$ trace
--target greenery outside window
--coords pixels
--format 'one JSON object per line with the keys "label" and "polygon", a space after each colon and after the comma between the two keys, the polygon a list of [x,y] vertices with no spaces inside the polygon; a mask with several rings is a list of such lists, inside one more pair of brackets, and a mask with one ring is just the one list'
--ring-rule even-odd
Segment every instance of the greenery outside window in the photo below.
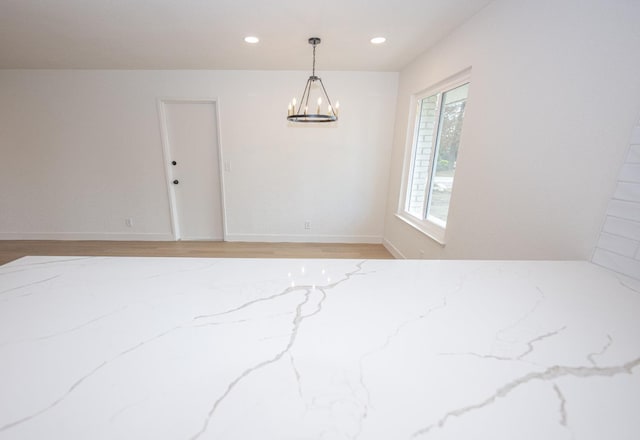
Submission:
{"label": "greenery outside window", "polygon": [[444,245],[444,235],[449,214],[449,208],[453,186],[463,121],[469,88],[469,70],[426,91],[414,96],[412,113],[410,117],[413,122],[413,135],[407,147],[403,193],[399,214],[401,218]]}

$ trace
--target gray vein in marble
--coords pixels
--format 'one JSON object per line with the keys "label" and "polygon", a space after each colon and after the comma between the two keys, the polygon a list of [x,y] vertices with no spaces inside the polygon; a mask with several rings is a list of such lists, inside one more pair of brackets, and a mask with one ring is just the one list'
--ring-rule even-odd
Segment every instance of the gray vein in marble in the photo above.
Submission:
{"label": "gray vein in marble", "polygon": [[[199,438],[206,432],[213,417],[217,409],[226,398],[240,382],[249,376],[265,367],[277,362],[290,352],[297,338],[299,329],[303,321],[321,312],[323,303],[327,297],[326,290],[331,289],[348,280],[362,270],[362,266],[365,261],[356,264],[356,268],[353,272],[346,273],[344,278],[325,286],[298,286],[290,287],[278,294],[269,297],[251,301],[226,312],[210,315],[204,315],[200,317],[208,317],[231,313],[245,308],[258,302],[279,297],[294,291],[304,291],[304,298],[296,307],[295,315],[292,321],[292,328],[289,340],[285,347],[271,358],[263,361],[245,370],[230,382],[223,394],[215,401],[207,414],[200,430],[190,437],[190,440],[194,440]],[[303,308],[310,300],[311,295],[316,291],[321,292],[321,297],[317,302],[315,310],[307,315],[303,315]]]}
{"label": "gray vein in marble", "polygon": [[[336,393],[341,397],[331,398],[326,395],[320,396],[322,397],[315,396],[311,398],[311,403],[309,406],[314,409],[321,409],[325,410],[332,411],[336,405],[350,403],[354,402],[350,399],[345,397],[344,398],[342,393]],[[350,387],[350,390],[353,391],[353,388]]]}
{"label": "gray vein in marble", "polygon": [[516,328],[533,314],[537,310],[540,305],[546,298],[544,293],[539,286],[535,286],[535,287],[539,294],[539,298],[530,310],[528,311],[516,321],[510,325],[500,330],[496,335],[496,339],[501,340],[505,340],[498,336],[512,329]]}
{"label": "gray vein in marble", "polygon": [[560,402],[560,409],[559,407],[560,415],[560,424],[565,427],[567,427],[567,419],[566,404],[566,400],[562,392],[558,386],[558,385],[554,383],[553,386],[555,392]]}
{"label": "gray vein in marble", "polygon": [[[136,344],[118,354],[112,358],[105,361],[75,382],[66,392],[50,404],[30,415],[4,425],[0,427],[0,432],[4,431],[31,420],[48,411],[55,407],[63,401],[79,386],[90,377],[95,374],[100,370],[121,357],[136,350],[141,347],[170,333],[174,331],[186,327],[182,326],[175,326],[152,337]],[[122,308],[113,312],[90,321],[72,329],[56,334],[35,339],[45,339],[57,336],[74,331],[122,310]],[[221,323],[211,323],[192,327],[200,327],[210,325],[223,324]],[[304,317],[305,318],[319,312],[321,308],[321,304],[319,304],[319,309],[314,313]],[[320,289],[319,289],[325,297],[327,295]],[[245,322],[248,320],[240,320],[236,322]],[[306,301],[299,305],[301,307]]]}
{"label": "gray vein in marble", "polygon": [[362,412],[358,420],[358,425],[356,433],[350,437],[354,440],[358,439],[362,433],[364,426],[365,421],[367,418],[369,413],[369,409],[371,405],[371,397],[370,392],[363,380],[362,364],[361,366],[360,377],[360,383],[365,392],[366,397],[363,405]]}
{"label": "gray vein in marble", "polygon": [[[241,381],[253,373],[280,360],[286,354],[287,354],[295,342],[300,324],[305,318],[302,317],[302,309],[305,304],[309,302],[312,291],[308,288],[304,288],[305,293],[303,301],[298,304],[296,308],[296,313],[292,323],[293,325],[289,340],[285,347],[270,359],[261,362],[245,370],[233,380],[230,382],[225,391],[214,403],[208,413],[201,429],[190,438],[192,440],[199,438],[205,433],[212,418],[218,407]],[[326,295],[320,300],[323,301]]]}
{"label": "gray vein in marble", "polygon": [[113,423],[119,417],[130,409],[140,405],[141,403],[145,402],[150,399],[147,397],[140,399],[135,402],[130,403],[116,411],[112,416],[108,419],[109,423]]}
{"label": "gray vein in marble", "polygon": [[37,337],[14,340],[0,344],[0,347],[22,343],[27,342],[33,342],[51,339],[56,337],[75,332],[96,322],[100,321],[113,315],[121,312],[129,306],[124,306],[120,308],[92,319],[69,329],[60,331],[49,335],[39,336]]}
{"label": "gray vein in marble", "polygon": [[[0,295],[19,290],[27,288],[31,286],[32,286],[45,283],[52,280],[60,277],[61,275],[60,274],[41,280],[40,280],[23,285],[14,287],[3,291],[0,291]],[[26,294],[24,295],[19,295],[22,297],[32,295],[30,294]]]}
{"label": "gray vein in marble", "polygon": [[290,334],[286,333],[288,334],[280,334],[262,337],[258,339],[260,341],[264,341],[281,339],[285,339],[289,338]]}
{"label": "gray vein in marble", "polygon": [[[557,335],[566,329],[566,325],[558,329],[533,338],[526,342],[527,348],[523,353],[515,357],[509,356],[501,356],[489,354],[481,354],[472,352],[456,353],[449,352],[439,353],[440,355],[453,356],[460,355],[477,357],[483,359],[492,359],[502,361],[524,361],[523,357],[525,357],[535,350],[533,345],[543,340]],[[534,313],[545,298],[544,294],[540,288],[536,286],[536,288],[541,295],[531,309],[515,322],[497,332],[495,339],[507,342],[515,342],[513,341],[506,341],[499,335],[518,326]]]}
{"label": "gray vein in marble", "polygon": [[104,367],[109,362],[105,361],[99,365],[76,381],[65,393],[47,406],[39,410],[34,413],[4,425],[0,427],[0,432],[2,432],[31,420],[55,407],[59,404],[66,398],[79,386],[87,379]]}
{"label": "gray vein in marble", "polygon": [[47,406],[29,415],[4,425],[0,427],[0,432],[4,431],[31,420],[47,412],[61,403],[77,388],[84,382],[103,368],[125,355],[132,352],[148,343],[160,338],[178,329],[183,328],[182,326],[177,326],[162,332],[131,347],[119,353],[108,360],[104,361],[96,367],[72,384],[72,386],[64,393]]}
{"label": "gray vein in marble", "polygon": [[438,305],[429,308],[422,314],[407,320],[396,327],[394,331],[389,334],[380,346],[364,354],[359,361],[359,381],[360,385],[365,392],[366,400],[363,406],[363,410],[358,422],[358,429],[354,436],[350,436],[354,440],[358,439],[362,433],[364,427],[364,423],[368,415],[371,404],[371,396],[370,391],[364,380],[364,364],[366,359],[371,356],[386,349],[401,332],[404,328],[413,323],[426,318],[433,312],[439,309],[445,308],[448,304],[447,299],[450,294],[454,294],[462,290],[465,283],[465,277],[462,277],[456,287],[452,292],[445,294],[442,299],[442,303]]}
{"label": "gray vein in marble", "polygon": [[478,358],[483,359],[492,359],[502,361],[512,361],[521,360],[513,357],[506,357],[488,354],[481,354],[473,352],[463,352],[459,353],[451,352],[441,352],[437,355],[446,356],[469,356]]}
{"label": "gray vein in marble", "polygon": [[386,349],[405,327],[413,323],[424,319],[436,310],[441,309],[447,306],[447,298],[444,296],[442,304],[427,309],[424,313],[416,317],[409,319],[397,326],[395,330],[389,334],[383,343],[378,347],[364,354],[359,361],[359,381],[360,385],[365,392],[366,400],[363,406],[363,410],[358,423],[358,429],[355,435],[350,438],[355,440],[361,436],[364,426],[364,422],[368,416],[368,412],[371,405],[371,397],[369,389],[366,384],[364,378],[364,366],[365,360],[373,355]]}
{"label": "gray vein in marble", "polygon": [[525,352],[516,357],[517,361],[522,359],[529,354],[534,351],[534,344],[550,337],[557,335],[566,329],[566,325],[557,330],[549,332],[537,337],[530,340],[527,343],[528,348]]}
{"label": "gray vein in marble", "polygon": [[[75,257],[77,258],[61,259],[57,259],[52,261],[36,262],[25,264],[23,264],[17,260],[12,261],[14,262],[6,263],[8,264],[15,263],[11,266],[6,268],[20,268],[19,270],[5,271],[4,270],[0,271],[0,275],[10,274],[15,273],[22,272],[30,269],[34,266],[44,265],[48,265],[60,263],[64,263],[72,261],[77,261],[89,259],[101,259],[105,257]],[[0,269],[4,269],[1,265]]]}
{"label": "gray vein in marble", "polygon": [[51,261],[47,261],[30,263],[27,265],[22,266],[30,266],[47,265],[60,263],[64,262],[88,260],[100,260],[105,259],[111,257],[87,256],[77,256],[69,258],[61,259],[56,259]]}
{"label": "gray vein in marble", "polygon": [[487,407],[493,403],[499,398],[507,397],[514,390],[534,381],[552,381],[559,378],[570,376],[579,378],[602,377],[613,377],[620,374],[633,374],[632,370],[640,365],[640,358],[636,358],[620,366],[600,367],[586,367],[582,366],[578,367],[562,366],[557,365],[550,367],[543,371],[529,373],[502,386],[493,394],[480,402],[451,411],[446,414],[435,423],[414,432],[411,437],[414,438],[427,434],[434,429],[444,427],[449,419],[461,417],[470,412]]}
{"label": "gray vein in marble", "polygon": [[255,299],[225,311],[211,314],[199,315],[192,318],[195,320],[220,316],[231,314],[238,311],[259,303],[273,300],[283,296],[285,296],[294,292],[298,292],[302,289],[310,288],[312,286],[294,286],[292,287],[288,287],[279,293],[267,297],[259,298]]}
{"label": "gray vein in marble", "polygon": [[291,315],[292,312],[288,311],[283,313],[274,314],[263,316],[256,318],[248,318],[230,321],[218,321],[206,323],[190,325],[189,327],[195,328],[208,327],[212,327],[233,324],[241,324],[249,322],[254,322],[261,319],[268,319],[279,318],[279,317]]}
{"label": "gray vein in marble", "polygon": [[[252,300],[222,312],[215,313],[195,316],[193,320],[208,318],[230,314],[249,307],[255,304],[276,299],[301,290],[302,289],[319,288],[319,286],[303,285],[298,285],[296,286],[289,286],[282,291],[273,295],[267,297],[259,298]],[[362,270],[362,266],[366,260],[356,264],[357,270],[345,274],[345,277],[330,284],[321,286],[323,289],[331,289],[345,281],[349,280],[352,276],[357,275]]]}
{"label": "gray vein in marble", "polygon": [[140,342],[137,344],[121,352],[115,356],[111,359],[106,362],[110,363],[116,360],[122,356],[132,352],[143,346],[147,344],[163,337],[170,333],[171,333],[177,330],[185,328],[184,326],[176,326],[157,334],[152,337]]}
{"label": "gray vein in marble", "polygon": [[369,409],[371,405],[371,397],[370,392],[367,386],[364,381],[363,374],[363,367],[362,363],[363,361],[361,358],[360,365],[360,384],[365,393],[365,401],[362,406],[362,412],[358,420],[358,427],[356,432],[351,438],[354,440],[358,439],[362,433],[364,426],[365,421],[367,418],[369,413]]}
{"label": "gray vein in marble", "polygon": [[450,352],[440,353],[438,355],[453,356],[471,356],[483,359],[492,359],[502,361],[523,361],[523,358],[534,351],[534,344],[543,340],[557,335],[566,329],[566,326],[563,327],[536,337],[526,342],[527,348],[523,353],[515,357],[500,356],[488,354],[485,355],[473,352],[455,353]]}
{"label": "gray vein in marble", "polygon": [[302,385],[301,376],[297,368],[293,355],[289,353],[290,362],[296,381],[299,396],[304,402],[304,398],[302,390]]}
{"label": "gray vein in marble", "polygon": [[613,341],[612,337],[608,334],[606,335],[608,340],[601,350],[597,352],[591,353],[586,357],[593,366],[597,366],[597,362],[594,359],[594,357],[603,355],[609,348],[612,345]]}

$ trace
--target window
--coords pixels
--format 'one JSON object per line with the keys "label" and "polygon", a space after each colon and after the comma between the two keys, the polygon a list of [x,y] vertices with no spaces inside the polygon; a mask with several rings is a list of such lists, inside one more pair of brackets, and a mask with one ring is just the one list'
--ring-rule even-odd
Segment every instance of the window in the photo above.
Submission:
{"label": "window", "polygon": [[407,156],[408,165],[406,169],[403,195],[399,216],[403,219],[439,242],[444,244],[444,234],[448,217],[461,133],[469,87],[469,70],[415,97],[415,113],[410,116],[413,121],[413,137],[406,150],[411,152]]}

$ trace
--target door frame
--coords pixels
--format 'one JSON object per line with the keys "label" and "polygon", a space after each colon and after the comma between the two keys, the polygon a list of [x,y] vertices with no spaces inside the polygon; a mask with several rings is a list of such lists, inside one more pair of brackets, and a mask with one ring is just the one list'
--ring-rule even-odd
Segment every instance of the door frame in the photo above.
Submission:
{"label": "door frame", "polygon": [[220,107],[218,98],[164,98],[162,97],[157,99],[157,106],[160,123],[165,178],[169,203],[172,235],[175,241],[181,240],[180,222],[178,217],[175,188],[171,183],[172,175],[170,147],[165,105],[179,103],[210,103],[214,105],[216,116],[216,135],[218,159],[218,166],[220,190],[221,214],[223,241],[227,241],[227,231],[226,210],[223,157],[220,130]]}

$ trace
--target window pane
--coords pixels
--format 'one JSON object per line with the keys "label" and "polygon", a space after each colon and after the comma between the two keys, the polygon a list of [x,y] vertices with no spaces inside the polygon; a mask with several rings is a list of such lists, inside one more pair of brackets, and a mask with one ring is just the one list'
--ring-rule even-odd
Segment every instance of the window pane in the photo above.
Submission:
{"label": "window pane", "polygon": [[431,180],[427,218],[444,226],[447,220],[452,187],[453,183],[461,131],[469,85],[468,83],[443,93],[436,145],[435,161]]}
{"label": "window pane", "polygon": [[432,155],[436,117],[437,95],[433,95],[423,99],[418,103],[417,124],[413,150],[411,177],[409,184],[406,210],[411,214],[421,219],[424,218],[427,190],[427,186],[430,174],[430,163]]}

